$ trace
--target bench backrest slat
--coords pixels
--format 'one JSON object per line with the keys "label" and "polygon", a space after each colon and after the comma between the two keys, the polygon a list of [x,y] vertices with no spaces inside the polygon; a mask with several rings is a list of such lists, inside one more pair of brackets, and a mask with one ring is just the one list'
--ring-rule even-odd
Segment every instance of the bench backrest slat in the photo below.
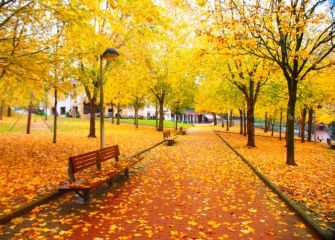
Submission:
{"label": "bench backrest slat", "polygon": [[99,150],[97,150],[82,154],[70,157],[69,160],[69,169],[68,169],[70,181],[73,182],[75,181],[75,177],[74,174],[81,171],[94,165],[96,165],[99,170],[101,169],[101,163],[110,159],[114,157],[117,162],[119,160],[119,156],[120,154],[118,145],[113,146],[109,147]]}
{"label": "bench backrest slat", "polygon": [[73,169],[73,173],[75,173],[84,169],[90,166],[92,166],[96,164],[97,163],[98,151],[94,151],[87,153],[71,157],[69,159],[71,163]]}
{"label": "bench backrest slat", "polygon": [[102,162],[106,161],[112,158],[115,158],[116,161],[118,161],[119,157],[120,154],[118,145],[114,145],[114,146],[109,147],[99,150],[99,161]]}

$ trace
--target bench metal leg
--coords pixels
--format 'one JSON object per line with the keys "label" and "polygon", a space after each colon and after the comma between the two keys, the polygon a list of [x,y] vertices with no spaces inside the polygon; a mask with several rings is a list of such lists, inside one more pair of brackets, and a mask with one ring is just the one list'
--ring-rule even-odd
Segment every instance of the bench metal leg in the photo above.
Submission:
{"label": "bench metal leg", "polygon": [[90,199],[90,190],[85,190],[84,192],[84,196],[83,197],[84,203],[88,203]]}
{"label": "bench metal leg", "polygon": [[168,143],[167,146],[171,146],[176,142],[172,139],[170,139],[169,141],[168,139]]}
{"label": "bench metal leg", "polygon": [[85,189],[87,190],[79,190],[75,191],[79,197],[81,197],[83,199],[84,203],[88,203],[90,198],[90,189]]}
{"label": "bench metal leg", "polygon": [[111,187],[113,185],[113,181],[111,177],[107,182],[109,187]]}

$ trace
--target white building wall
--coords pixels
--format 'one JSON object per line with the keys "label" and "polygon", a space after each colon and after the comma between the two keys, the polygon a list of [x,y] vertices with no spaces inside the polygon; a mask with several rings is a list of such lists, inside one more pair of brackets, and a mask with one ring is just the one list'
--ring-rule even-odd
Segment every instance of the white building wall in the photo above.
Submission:
{"label": "white building wall", "polygon": [[[57,112],[59,116],[66,116],[66,113],[70,112],[73,113],[75,112],[75,107],[77,107],[77,110],[81,117],[83,114],[83,103],[85,99],[86,98],[78,95],[77,97],[73,98],[70,96],[66,97],[65,99],[59,100],[58,99],[57,108]],[[54,98],[52,98],[52,102],[50,104],[49,108],[47,109],[47,113],[49,116],[54,114],[52,112],[54,102]]]}

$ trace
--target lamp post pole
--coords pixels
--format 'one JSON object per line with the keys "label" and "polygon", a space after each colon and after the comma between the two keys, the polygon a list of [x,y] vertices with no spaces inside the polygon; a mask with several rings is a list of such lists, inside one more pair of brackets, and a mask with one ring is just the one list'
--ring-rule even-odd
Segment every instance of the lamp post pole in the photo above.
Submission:
{"label": "lamp post pole", "polygon": [[100,77],[100,113],[100,148],[103,149],[104,147],[104,99],[103,82],[103,55],[101,55],[100,58],[100,73],[99,71]]}
{"label": "lamp post pole", "polygon": [[108,60],[110,60],[115,58],[120,55],[119,54],[115,49],[111,48],[107,48],[104,52],[104,53],[100,55],[99,60],[100,60],[99,73],[100,94],[100,148],[103,149],[104,147],[104,100],[103,81],[103,60],[104,58]]}

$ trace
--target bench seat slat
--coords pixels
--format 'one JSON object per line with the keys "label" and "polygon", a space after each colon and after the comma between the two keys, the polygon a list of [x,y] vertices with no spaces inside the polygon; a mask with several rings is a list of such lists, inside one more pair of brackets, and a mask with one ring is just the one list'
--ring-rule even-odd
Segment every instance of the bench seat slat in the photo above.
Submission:
{"label": "bench seat slat", "polygon": [[87,156],[90,156],[98,154],[99,150],[93,150],[95,151],[91,151],[86,153],[79,154],[75,156],[72,157],[74,158],[83,158]]}

